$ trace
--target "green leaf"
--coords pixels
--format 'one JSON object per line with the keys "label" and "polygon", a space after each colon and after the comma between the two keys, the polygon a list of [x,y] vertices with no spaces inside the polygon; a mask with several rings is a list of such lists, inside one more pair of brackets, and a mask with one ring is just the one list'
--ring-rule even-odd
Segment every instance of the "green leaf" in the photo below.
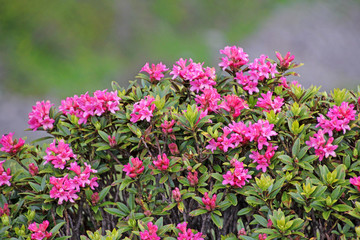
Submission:
{"label": "green leaf", "polygon": [[130,184],[135,181],[135,180],[128,178],[126,178],[121,184],[119,190],[122,191]]}
{"label": "green leaf", "polygon": [[41,192],[41,186],[38,184],[31,182],[29,182],[29,184],[34,191],[38,193],[39,192]]}
{"label": "green leaf", "polygon": [[301,139],[297,138],[294,143],[292,149],[292,154],[293,156],[297,156],[299,154],[300,148],[300,140]]}
{"label": "green leaf", "polygon": [[245,207],[247,208],[244,208],[239,211],[238,211],[237,215],[240,216],[245,215],[251,212],[253,209],[249,207]]}
{"label": "green leaf", "polygon": [[355,226],[350,219],[347,218],[339,214],[333,213],[332,212],[333,217],[334,215],[335,217],[349,225],[351,227],[355,227]]}
{"label": "green leaf", "polygon": [[101,202],[105,197],[108,193],[110,191],[111,185],[106,187],[99,193],[99,202]]}
{"label": "green leaf", "polygon": [[189,215],[194,217],[199,215],[204,214],[208,212],[206,209],[198,209],[191,211],[189,214]]}
{"label": "green leaf", "polygon": [[223,222],[222,218],[217,215],[213,213],[211,213],[211,218],[214,224],[220,229],[222,229]]}
{"label": "green leaf", "polygon": [[50,231],[54,237],[56,234],[57,234],[60,229],[65,223],[65,221],[61,222],[54,226]]}
{"label": "green leaf", "polygon": [[116,208],[104,208],[105,211],[115,216],[120,217],[124,217],[128,215]]}
{"label": "green leaf", "polygon": [[57,216],[63,217],[63,212],[65,208],[64,205],[61,205],[56,208],[56,213],[59,215]]}
{"label": "green leaf", "polygon": [[332,210],[333,209],[339,212],[344,212],[352,210],[353,208],[345,204],[340,204],[332,206]]}
{"label": "green leaf", "polygon": [[254,217],[257,222],[261,225],[266,228],[268,223],[268,221],[263,217],[257,214],[255,214]]}
{"label": "green leaf", "polygon": [[226,196],[226,197],[230,202],[233,206],[236,206],[238,203],[236,195],[233,193],[231,193]]}
{"label": "green leaf", "polygon": [[108,136],[109,138],[109,135],[103,131],[99,130],[98,129],[98,133],[103,140],[108,143],[109,141]]}

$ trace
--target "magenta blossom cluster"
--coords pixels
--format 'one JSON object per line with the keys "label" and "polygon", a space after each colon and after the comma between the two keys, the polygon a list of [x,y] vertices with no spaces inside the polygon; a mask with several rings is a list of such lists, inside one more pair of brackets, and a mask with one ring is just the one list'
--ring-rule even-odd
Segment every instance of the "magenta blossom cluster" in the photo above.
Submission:
{"label": "magenta blossom cluster", "polygon": [[239,162],[238,160],[234,159],[231,160],[231,166],[234,168],[223,175],[223,177],[224,179],[222,183],[224,185],[231,184],[229,185],[241,188],[250,180],[247,180],[252,178],[250,174],[248,174],[248,169],[245,169],[243,163],[244,162]]}
{"label": "magenta blossom cluster", "polygon": [[59,109],[61,111],[66,115],[74,115],[79,118],[78,124],[86,124],[89,117],[94,115],[100,116],[106,112],[114,113],[119,110],[119,101],[121,100],[118,96],[116,91],[111,92],[107,92],[107,90],[98,90],[94,92],[93,97],[86,93],[79,97],[76,95],[73,97],[69,97],[65,99],[67,100],[62,100]]}
{"label": "magenta blossom cluster", "polygon": [[176,120],[166,121],[165,119],[164,123],[161,124],[162,130],[162,132],[166,134],[170,134],[171,139],[176,140],[176,138],[174,134],[172,134],[173,132],[173,127],[176,122],[174,121]]}
{"label": "magenta blossom cluster", "polygon": [[169,167],[169,159],[168,159],[166,154],[164,152],[162,155],[158,155],[157,158],[157,160],[153,161],[153,163],[158,169],[162,171],[166,171]]}
{"label": "magenta blossom cluster", "polygon": [[190,91],[198,92],[208,88],[212,88],[212,86],[216,85],[215,79],[216,75],[215,72],[215,68],[211,68],[209,67],[203,68],[203,63],[194,63],[190,57],[189,62],[186,66],[188,60],[180,58],[176,63],[178,65],[173,65],[173,69],[169,74],[173,76],[172,79],[179,77],[185,81],[188,81],[190,84]]}
{"label": "magenta blossom cluster", "polygon": [[218,103],[221,99],[221,97],[220,95],[215,88],[209,88],[203,90],[201,95],[196,95],[195,101],[199,106],[197,107],[207,113],[210,112],[212,112],[218,110],[220,107]]}
{"label": "magenta blossom cluster", "polygon": [[32,112],[30,112],[28,116],[29,118],[29,122],[28,120],[29,127],[35,131],[40,127],[41,127],[45,130],[49,129],[50,131],[53,127],[53,124],[55,120],[49,117],[50,110],[53,105],[49,102],[51,101],[44,101],[40,102],[38,101],[35,106],[32,107]]}
{"label": "magenta blossom cluster", "polygon": [[286,52],[288,53],[283,57],[279,52],[276,52],[276,56],[280,62],[280,67],[284,68],[285,69],[289,68],[289,67],[294,59],[295,58],[293,54],[292,56],[290,52]]}
{"label": "magenta blossom cluster", "polygon": [[69,168],[68,169],[76,173],[76,177],[75,175],[72,180],[71,178],[72,183],[77,191],[80,191],[80,187],[84,187],[89,186],[93,190],[97,187],[98,187],[97,179],[99,179],[96,177],[90,178],[91,173],[95,173],[98,172],[94,169],[92,169],[90,165],[85,162],[84,165],[85,165],[85,169],[81,172],[81,168],[76,162],[72,162]]}
{"label": "magenta blossom cluster", "polygon": [[248,53],[244,52],[242,48],[235,46],[229,47],[231,46],[226,46],[224,49],[220,50],[220,54],[223,54],[227,57],[222,57],[219,66],[224,70],[229,67],[231,71],[234,71],[238,69],[242,66],[248,63],[249,59],[248,58]]}
{"label": "magenta blossom cluster", "polygon": [[8,216],[10,215],[10,210],[7,203],[6,204],[5,202],[3,207],[0,207],[0,217],[4,215],[4,214]]}
{"label": "magenta blossom cluster", "polygon": [[1,161],[0,162],[0,186],[6,185],[11,186],[10,179],[13,177],[9,174],[11,174],[11,169],[9,168],[5,171],[3,167],[3,162],[4,164],[5,160]]}
{"label": "magenta blossom cluster", "polygon": [[274,148],[271,143],[267,146],[267,148],[264,155],[260,154],[260,152],[258,151],[252,151],[250,155],[249,156],[252,160],[253,158],[253,162],[257,163],[256,169],[259,170],[260,170],[261,168],[262,172],[266,172],[267,168],[270,164],[271,157],[272,158],[275,154],[275,150],[277,150],[278,146],[274,146]]}
{"label": "magenta blossom cluster", "polygon": [[158,226],[153,224],[152,222],[148,222],[147,226],[148,228],[148,230],[145,230],[139,233],[140,235],[140,239],[143,240],[160,240],[160,238],[157,234]]}
{"label": "magenta blossom cluster", "polygon": [[[124,166],[123,171],[126,172],[126,175],[132,178],[135,178],[144,171],[144,168],[143,163],[140,159],[136,157],[131,159],[131,164],[129,163],[125,165]],[[131,165],[132,163],[132,167]]]}
{"label": "magenta blossom cluster", "polygon": [[331,137],[326,141],[324,134],[325,134],[324,130],[320,129],[319,129],[317,133],[314,134],[314,136],[309,138],[309,141],[305,141],[307,145],[314,148],[315,150],[315,155],[319,156],[319,160],[322,161],[324,157],[327,158],[331,155],[331,156],[335,157],[336,155],[335,151],[333,150],[336,150],[338,146],[336,145],[332,145],[332,143],[334,139],[335,138]]}
{"label": "magenta blossom cluster", "polygon": [[149,123],[153,115],[153,111],[154,111],[156,107],[154,103],[153,105],[153,101],[155,101],[154,97],[150,96],[146,96],[146,97],[133,105],[133,110],[131,114],[130,113],[131,118],[130,121],[134,123],[140,120],[144,120],[145,118]]}
{"label": "magenta blossom cluster", "polygon": [[276,113],[281,111],[281,108],[284,103],[284,99],[278,96],[274,97],[276,98],[272,100],[272,92],[270,91],[269,90],[266,94],[262,93],[261,94],[262,98],[258,98],[257,104],[254,106],[260,107],[264,109],[264,111],[269,112],[272,110]]}
{"label": "magenta blossom cluster", "polygon": [[190,186],[196,186],[198,183],[198,173],[196,170],[192,172],[189,171],[187,177],[187,178],[189,182]]}
{"label": "magenta blossom cluster", "polygon": [[276,69],[277,64],[275,63],[273,64],[269,61],[265,60],[269,57],[261,54],[260,58],[255,58],[254,62],[250,63],[248,67],[249,69],[245,75],[243,71],[241,71],[236,73],[235,79],[243,88],[246,91],[251,95],[255,92],[259,92],[259,90],[257,86],[260,81],[264,81],[266,79],[274,78],[276,73],[279,73]]}
{"label": "magenta blossom cluster", "polygon": [[173,189],[172,191],[172,195],[173,199],[177,202],[180,202],[181,200],[181,195],[180,191],[178,187],[175,187],[174,191]]}
{"label": "magenta blossom cluster", "polygon": [[180,232],[178,234],[177,240],[204,240],[204,238],[202,238],[202,234],[203,233],[199,232],[195,234],[194,234],[191,229],[187,229],[187,222],[182,222],[184,223],[179,223],[176,228],[180,230]]}
{"label": "magenta blossom cluster", "polygon": [[165,72],[169,70],[166,66],[166,65],[161,62],[157,64],[152,64],[150,69],[149,63],[146,63],[143,68],[142,68],[140,72],[147,72],[150,76],[150,80],[151,82],[155,82],[155,80],[160,81],[164,76],[163,72]]}
{"label": "magenta blossom cluster", "polygon": [[224,97],[224,99],[220,105],[220,109],[221,108],[227,111],[231,116],[234,119],[240,115],[242,110],[245,109],[249,109],[249,107],[246,101],[239,97],[233,94],[234,95],[228,95]]}
{"label": "magenta blossom cluster", "polygon": [[211,211],[215,210],[216,206],[216,202],[217,196],[216,194],[212,194],[214,195],[210,198],[207,191],[206,193],[205,191],[204,196],[202,199],[202,201],[205,206],[206,210]]}
{"label": "magenta blossom cluster", "polygon": [[346,130],[350,130],[349,122],[353,120],[355,120],[356,110],[354,110],[354,105],[347,102],[342,102],[340,107],[335,105],[331,108],[329,110],[327,114],[325,115],[331,120],[326,119],[323,115],[320,115],[317,119],[318,123],[315,127],[321,127],[324,131],[324,133],[328,133],[330,137],[333,135],[333,131],[343,131],[343,134],[345,134]]}
{"label": "magenta blossom cluster", "polygon": [[64,169],[67,162],[72,159],[76,159],[77,157],[69,146],[69,144],[66,144],[63,139],[59,140],[57,146],[56,145],[56,140],[54,139],[53,141],[46,150],[46,154],[47,154],[44,158],[45,160],[44,165],[48,163],[49,162],[51,162],[54,166],[56,168]]}
{"label": "magenta blossom cluster", "polygon": [[354,177],[349,179],[350,183],[354,185],[356,188],[357,186],[357,190],[360,191],[360,176],[358,177]]}
{"label": "magenta blossom cluster", "polygon": [[28,167],[29,167],[29,173],[33,176],[37,175],[38,171],[38,167],[33,163],[30,163]]}
{"label": "magenta blossom cluster", "polygon": [[13,140],[13,137],[14,133],[12,132],[6,135],[3,135],[1,139],[0,140],[0,144],[4,145],[3,146],[0,150],[1,151],[13,154],[17,153],[24,144],[26,142],[21,138]]}
{"label": "magenta blossom cluster", "polygon": [[37,226],[36,222],[31,223],[28,227],[29,230],[33,232],[31,235],[31,239],[35,240],[39,240],[48,239],[52,236],[52,233],[51,232],[47,232],[46,230],[49,225],[49,222],[46,220],[45,220]]}

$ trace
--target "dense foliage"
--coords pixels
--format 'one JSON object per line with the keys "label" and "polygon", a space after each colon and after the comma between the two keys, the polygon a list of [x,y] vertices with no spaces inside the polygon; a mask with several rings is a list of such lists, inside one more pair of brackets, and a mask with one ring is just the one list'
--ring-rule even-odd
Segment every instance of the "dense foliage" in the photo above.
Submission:
{"label": "dense foliage", "polygon": [[[223,71],[216,75],[215,68],[206,67],[189,59],[181,59],[170,69],[163,64],[146,64],[127,90],[121,88],[113,81],[113,91],[97,91],[65,99],[57,109],[48,101],[37,102],[29,115],[29,129],[47,131],[50,136],[27,145],[23,139],[13,139],[13,132],[1,138],[0,187],[0,237],[12,239],[143,239],[311,239],[356,238],[360,236],[360,198],[359,155],[360,150],[359,129],[360,92],[335,89],[331,94],[319,92],[319,87],[302,88],[296,81],[289,83],[286,78],[298,75],[290,70],[300,65],[294,63],[294,56],[277,54],[277,62],[263,55],[251,62],[243,49],[233,46],[219,51],[223,56],[219,65]],[[39,145],[48,138],[52,140]]]}

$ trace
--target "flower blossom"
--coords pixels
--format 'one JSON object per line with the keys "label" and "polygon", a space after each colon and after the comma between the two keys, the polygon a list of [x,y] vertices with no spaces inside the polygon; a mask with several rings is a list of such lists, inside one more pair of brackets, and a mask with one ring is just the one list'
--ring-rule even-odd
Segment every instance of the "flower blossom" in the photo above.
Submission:
{"label": "flower blossom", "polygon": [[8,208],[8,204],[6,203],[5,202],[3,207],[0,207],[0,217],[4,215],[4,214],[8,216],[10,215],[10,209]]}
{"label": "flower blossom", "polygon": [[218,195],[214,194],[211,199],[209,196],[207,191],[206,193],[205,191],[204,196],[202,199],[202,201],[205,206],[206,210],[211,211],[215,210],[216,206],[216,200],[217,196]]}
{"label": "flower blossom", "polygon": [[152,83],[156,81],[154,80],[160,81],[164,76],[163,72],[170,70],[166,67],[166,65],[161,62],[157,64],[152,64],[150,69],[149,63],[146,63],[143,68],[142,68],[140,72],[147,72],[150,76],[150,80]]}
{"label": "flower blossom", "polygon": [[38,167],[33,163],[30,163],[28,167],[29,167],[29,173],[33,176],[37,175],[38,171]]}
{"label": "flower blossom", "polygon": [[235,159],[232,159],[231,164],[233,168],[233,169],[229,171],[225,174],[223,176],[224,179],[222,183],[224,185],[231,184],[229,185],[237,187],[241,188],[250,180],[247,180],[252,178],[251,175],[248,174],[248,169],[244,169],[243,162],[240,162]]}
{"label": "flower blossom", "polygon": [[195,101],[200,105],[199,108],[206,111],[206,110],[209,112],[215,111],[221,107],[217,103],[221,100],[221,96],[220,95],[215,88],[210,88],[208,89],[204,89],[202,94],[196,96]]}
{"label": "flower blossom", "polygon": [[270,164],[271,157],[272,158],[275,154],[275,150],[279,147],[277,146],[273,147],[271,143],[267,146],[267,149],[264,155],[262,155],[257,151],[252,151],[249,157],[255,161],[252,161],[258,164],[256,167],[257,170],[262,170],[262,172],[266,172],[267,168]]}
{"label": "flower blossom", "polygon": [[170,134],[170,137],[174,140],[176,140],[176,138],[174,134],[172,134],[173,130],[173,127],[175,123],[175,120],[167,121],[165,119],[164,123],[161,124],[162,130],[162,132],[166,134]]}
{"label": "flower blossom", "polygon": [[68,174],[66,174],[63,178],[58,178],[54,177],[54,176],[50,177],[50,182],[53,186],[51,190],[50,191],[50,197],[56,199],[58,199],[58,204],[61,204],[60,205],[65,201],[69,201],[73,203],[74,203],[78,196],[76,193],[79,191],[76,184],[73,184],[72,179],[68,179]]}
{"label": "flower blossom", "polygon": [[203,233],[199,232],[195,234],[194,234],[191,229],[187,229],[187,222],[182,222],[184,223],[179,223],[176,228],[180,230],[180,232],[178,234],[177,240],[204,240],[204,238],[202,238],[202,234]]}
{"label": "flower blossom", "polygon": [[130,121],[134,123],[140,120],[144,120],[145,118],[149,123],[153,114],[154,109],[155,111],[156,106],[151,102],[155,101],[154,97],[150,96],[146,96],[146,97],[138,102],[135,103],[133,107],[134,107],[132,113],[130,114],[131,118]]}
{"label": "flower blossom", "polygon": [[50,108],[55,104],[51,104],[50,101],[44,101],[40,102],[38,101],[35,106],[32,107],[32,112],[30,112],[28,116],[29,118],[28,125],[29,123],[31,130],[32,128],[35,132],[39,127],[43,127],[44,131],[45,130],[49,129],[50,131],[53,127],[53,124],[56,120],[49,118]]}
{"label": "flower blossom", "polygon": [[307,145],[314,148],[315,150],[315,155],[319,156],[319,160],[322,161],[324,157],[327,158],[331,155],[331,156],[336,157],[336,154],[334,150],[336,150],[338,146],[336,145],[332,145],[332,143],[334,139],[335,138],[331,137],[326,141],[324,136],[325,132],[321,129],[316,133],[315,132],[314,136],[309,138],[309,141],[305,141]]}
{"label": "flower blossom", "polygon": [[266,94],[262,93],[261,94],[262,98],[258,98],[258,101],[256,105],[254,105],[263,108],[266,112],[270,112],[272,110],[276,113],[281,111],[281,108],[284,103],[284,99],[278,96],[273,100],[272,99],[272,92],[270,91],[269,90]]}
{"label": "flower blossom", "polygon": [[181,195],[180,191],[178,187],[177,187],[173,190],[172,191],[172,195],[173,199],[177,202],[180,202],[181,200]]}
{"label": "flower blossom", "polygon": [[21,138],[13,140],[13,136],[14,134],[13,132],[6,135],[3,135],[1,139],[0,140],[0,144],[4,145],[3,146],[0,150],[7,153],[14,154],[19,151],[22,146],[24,145],[25,141]]}
{"label": "flower blossom", "polygon": [[357,190],[360,191],[360,176],[358,177],[354,177],[349,179],[350,183],[357,187]]}
{"label": "flower blossom", "polygon": [[263,234],[259,234],[258,239],[259,240],[266,240],[267,236],[265,233]]}
{"label": "flower blossom", "polygon": [[44,158],[45,160],[44,165],[48,163],[49,162],[51,162],[54,166],[56,168],[64,169],[67,162],[72,158],[72,159],[76,159],[77,157],[73,152],[69,145],[64,142],[64,138],[59,141],[57,147],[55,138],[54,140],[49,146],[46,150],[46,154],[47,154]]}
{"label": "flower blossom", "polygon": [[228,112],[229,112],[233,119],[234,119],[240,115],[242,109],[249,109],[247,102],[239,97],[235,95],[227,95],[229,96],[225,96],[223,101],[220,105],[220,107]]}
{"label": "flower blossom", "polygon": [[73,162],[69,165],[71,166],[67,169],[74,171],[77,174],[71,181],[72,184],[77,191],[80,191],[80,187],[84,187],[89,186],[93,190],[96,188],[94,187],[98,187],[97,179],[99,179],[96,177],[90,178],[91,173],[95,173],[97,172],[96,170],[91,168],[91,165],[84,163],[85,167],[84,171],[81,172],[81,167],[75,162]]}
{"label": "flower blossom", "polygon": [[158,226],[153,224],[152,222],[148,222],[147,226],[148,228],[148,230],[144,230],[144,231],[139,233],[140,235],[140,239],[143,240],[160,240],[160,238],[157,234]]}
{"label": "flower blossom", "polygon": [[240,67],[248,63],[249,59],[248,58],[248,53],[244,52],[242,48],[235,46],[231,46],[233,47],[226,46],[224,49],[220,50],[220,54],[223,54],[227,56],[221,58],[221,63],[219,63],[219,66],[224,70],[229,67],[232,71],[236,70]]}
{"label": "flower blossom", "polygon": [[180,153],[178,148],[176,144],[177,143],[170,143],[168,146],[169,149],[172,155],[175,155]]}
{"label": "flower blossom", "polygon": [[195,171],[192,173],[193,172],[188,172],[187,178],[189,182],[190,186],[196,186],[198,182],[198,173],[199,172]]}
{"label": "flower blossom", "polygon": [[39,224],[39,226],[38,228],[36,222],[31,223],[28,227],[29,230],[33,232],[31,235],[31,239],[36,240],[41,240],[50,238],[52,235],[52,233],[51,232],[47,232],[46,230],[49,225],[49,222],[46,220]]}
{"label": "flower blossom", "polygon": [[9,168],[5,171],[3,167],[4,166],[2,166],[5,161],[5,160],[1,161],[0,162],[0,186],[6,185],[11,186],[10,179],[13,177],[9,174],[11,174],[11,169]]}
{"label": "flower blossom", "polygon": [[160,155],[157,156],[157,160],[155,161],[153,161],[153,163],[158,169],[162,171],[166,171],[168,169],[169,165],[169,159],[168,159],[166,154],[164,152],[162,156]]}
{"label": "flower blossom", "polygon": [[126,172],[126,175],[132,178],[135,178],[144,171],[144,168],[143,163],[140,159],[136,157],[131,159],[132,167],[130,163],[125,165],[124,166],[123,171]]}
{"label": "flower blossom", "polygon": [[294,55],[290,55],[292,56],[289,55],[292,53],[288,52],[287,53],[283,58],[282,55],[278,52],[276,52],[276,56],[280,62],[280,67],[285,69],[289,68],[289,67],[291,63],[294,59],[295,58]]}

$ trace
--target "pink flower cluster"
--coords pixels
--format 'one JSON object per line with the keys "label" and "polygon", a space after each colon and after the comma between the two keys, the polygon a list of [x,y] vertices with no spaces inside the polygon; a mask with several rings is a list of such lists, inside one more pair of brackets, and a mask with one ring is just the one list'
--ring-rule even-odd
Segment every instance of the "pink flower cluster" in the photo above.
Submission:
{"label": "pink flower cluster", "polygon": [[209,197],[208,192],[205,192],[204,194],[204,198],[203,196],[202,201],[205,206],[206,210],[211,211],[215,210],[216,206],[216,201],[217,195],[215,194],[213,194],[212,198]]}
{"label": "pink flower cluster", "polygon": [[43,101],[41,102],[37,101],[35,106],[32,107],[32,112],[30,112],[28,116],[29,118],[28,124],[30,125],[29,127],[35,131],[40,127],[41,127],[45,130],[49,129],[50,131],[53,127],[53,124],[55,120],[49,117],[50,109],[50,108],[54,105],[49,102],[51,101]]}
{"label": "pink flower cluster", "polygon": [[8,205],[6,202],[3,207],[0,207],[0,217],[4,215],[4,214],[8,216],[10,215],[10,208],[9,210]]}
{"label": "pink flower cluster", "polygon": [[248,156],[255,161],[252,161],[258,164],[256,167],[257,170],[261,169],[263,171],[261,172],[266,172],[267,168],[270,164],[271,157],[272,158],[275,154],[275,150],[277,150],[278,146],[274,146],[274,148],[271,143],[267,146],[267,148],[265,154],[263,155],[260,154],[259,151],[252,151],[252,153]]}
{"label": "pink flower cluster", "polygon": [[172,191],[172,195],[173,199],[177,202],[180,202],[181,200],[181,195],[180,191],[178,187],[177,187],[173,190]]}
{"label": "pink flower cluster", "polygon": [[321,127],[324,131],[324,133],[328,133],[330,137],[333,135],[333,131],[343,131],[344,135],[346,132],[346,130],[350,130],[349,122],[353,120],[355,120],[356,110],[354,110],[354,105],[347,102],[342,102],[341,106],[336,106],[336,105],[329,109],[329,112],[325,115],[330,118],[330,120],[326,119],[323,115],[319,115],[321,116],[317,118],[318,123],[315,127]]}
{"label": "pink flower cluster", "polygon": [[231,46],[233,47],[226,46],[224,49],[220,50],[220,54],[223,54],[227,56],[221,58],[221,63],[219,63],[219,66],[224,70],[229,67],[231,71],[235,71],[241,67],[242,66],[248,63],[249,59],[248,58],[248,53],[244,52],[242,48],[235,46]]}
{"label": "pink flower cluster", "polygon": [[149,63],[146,63],[143,68],[142,68],[140,72],[147,72],[150,76],[150,80],[152,83],[156,81],[154,80],[160,81],[164,76],[163,72],[170,70],[166,67],[166,65],[161,62],[157,64],[152,64],[150,69]]}
{"label": "pink flower cluster", "polygon": [[126,172],[126,175],[132,178],[135,178],[144,171],[144,168],[143,163],[140,159],[136,157],[131,159],[132,167],[130,163],[125,165],[124,166],[123,171]]}
{"label": "pink flower cluster", "polygon": [[81,168],[76,162],[72,162],[70,165],[70,167],[68,169],[76,173],[76,177],[75,175],[73,179],[71,179],[72,183],[77,191],[80,191],[80,187],[85,187],[88,185],[93,190],[96,188],[94,187],[98,187],[97,179],[99,179],[96,177],[90,178],[91,173],[95,173],[98,172],[90,167],[92,166],[84,162],[85,168],[82,172],[81,169]]}
{"label": "pink flower cluster", "polygon": [[273,101],[272,98],[272,92],[270,91],[269,90],[266,94],[262,93],[261,94],[262,98],[258,98],[258,102],[257,102],[256,106],[260,107],[264,109],[264,111],[269,112],[272,110],[276,113],[281,111],[281,108],[284,103],[284,99],[278,96],[277,95]]}
{"label": "pink flower cluster", "polygon": [[13,137],[14,133],[10,133],[6,135],[3,135],[1,139],[0,140],[0,144],[4,145],[3,146],[0,150],[8,153],[13,154],[17,153],[24,144],[26,142],[21,138],[18,139],[20,140],[13,140]]}
{"label": "pink flower cluster", "polygon": [[166,171],[169,167],[169,159],[168,159],[166,154],[164,152],[163,155],[159,155],[157,156],[157,160],[155,161],[153,161],[153,163],[158,169],[162,171]]}
{"label": "pink flower cluster", "polygon": [[222,183],[224,185],[230,184],[231,186],[235,186],[241,188],[250,180],[247,180],[252,178],[251,175],[248,174],[248,169],[244,169],[243,162],[240,162],[235,159],[231,159],[231,164],[233,168],[233,170],[229,171],[225,174],[223,176],[224,179]]}
{"label": "pink flower cluster", "polygon": [[134,123],[140,120],[144,120],[145,118],[149,123],[153,114],[154,109],[155,111],[156,106],[151,102],[155,101],[154,97],[150,96],[146,96],[146,97],[133,105],[133,110],[131,114],[130,115],[131,117],[130,121]]}
{"label": "pink flower cluster", "polygon": [[160,238],[157,234],[158,226],[153,224],[152,222],[148,222],[147,226],[148,228],[148,230],[144,230],[144,231],[139,233],[140,235],[140,239],[143,240],[160,240]]}
{"label": "pink flower cluster", "polygon": [[38,171],[38,167],[33,163],[30,163],[28,167],[29,167],[29,173],[33,176],[37,175]]}
{"label": "pink flower cluster", "polygon": [[6,185],[11,186],[10,179],[13,177],[9,174],[11,174],[11,169],[9,168],[5,171],[3,167],[4,166],[2,166],[5,161],[5,160],[1,161],[0,162],[0,186]]}
{"label": "pink flower cluster", "polygon": [[259,82],[264,80],[267,79],[274,78],[276,73],[279,73],[276,69],[276,63],[272,64],[271,63],[271,62],[265,60],[269,57],[261,54],[260,58],[256,58],[253,63],[249,63],[249,70],[247,75],[246,75],[241,71],[236,73],[235,79],[239,84],[243,86],[243,89],[247,91],[251,95],[255,92],[259,92],[258,85]]}
{"label": "pink flower cluster", "polygon": [[176,140],[176,138],[174,134],[172,134],[173,130],[173,127],[176,122],[174,121],[176,120],[166,121],[165,119],[164,123],[161,124],[162,130],[162,132],[166,134],[170,134],[170,137],[174,140]]}
{"label": "pink flower cluster", "polygon": [[204,238],[202,238],[202,234],[203,233],[199,232],[195,234],[194,234],[191,229],[187,229],[187,222],[183,222],[185,223],[179,223],[176,228],[180,230],[180,232],[178,234],[177,240],[204,240]]}
{"label": "pink flower cluster", "polygon": [[215,111],[219,109],[220,107],[218,103],[221,99],[221,97],[220,95],[215,88],[209,88],[203,90],[201,95],[196,95],[195,101],[200,105],[198,108],[205,111],[206,113]]}
{"label": "pink flower cluster", "polygon": [[121,100],[118,96],[116,91],[111,92],[107,92],[107,90],[98,90],[94,92],[93,97],[91,97],[87,92],[79,97],[76,95],[73,97],[69,97],[61,101],[61,105],[58,110],[62,111],[65,115],[74,115],[79,118],[78,124],[82,124],[82,123],[86,124],[89,117],[94,115],[100,116],[106,112],[114,113],[119,110],[119,101]]}
{"label": "pink flower cluster", "polygon": [[225,96],[223,101],[220,105],[220,109],[221,108],[227,111],[232,117],[234,119],[240,115],[241,114],[241,110],[245,109],[249,109],[247,102],[241,98],[233,94],[234,95],[229,95]]}
{"label": "pink flower cluster", "polygon": [[332,145],[334,138],[332,137],[329,138],[327,142],[325,139],[325,131],[321,129],[319,129],[317,133],[314,134],[314,136],[309,138],[309,141],[305,141],[307,145],[314,148],[315,150],[315,155],[319,156],[319,160],[322,161],[324,157],[327,158],[331,155],[331,156],[335,157],[336,155],[335,151],[333,150],[336,150],[338,146],[336,145]]}
{"label": "pink flower cluster", "polygon": [[190,57],[189,62],[186,66],[188,60],[180,58],[176,63],[178,65],[173,65],[173,69],[169,74],[173,76],[172,79],[179,77],[185,81],[189,81],[191,86],[189,90],[198,92],[208,88],[212,88],[212,86],[216,85],[215,78],[216,77],[215,72],[215,68],[203,68],[203,63],[194,63]]}
{"label": "pink flower cluster", "polygon": [[288,84],[285,77],[282,77],[278,80],[280,80],[280,86],[285,87],[283,88],[290,89],[292,85],[293,86],[301,87],[301,86],[297,81],[293,81],[290,83],[290,87]]}
{"label": "pink flower cluster", "polygon": [[279,52],[276,52],[276,56],[280,62],[280,67],[285,69],[289,68],[289,67],[291,63],[294,59],[295,58],[293,54],[292,56],[290,52],[286,52],[288,53],[283,57],[282,56]]}
{"label": "pink flower cluster", "polygon": [[223,135],[219,137],[216,141],[213,138],[209,143],[209,144],[206,148],[211,150],[212,152],[218,148],[223,151],[227,152],[229,148],[235,148],[242,144],[255,141],[258,145],[258,149],[261,150],[265,146],[269,146],[270,144],[267,140],[271,140],[271,136],[274,136],[278,134],[273,130],[274,125],[265,120],[260,119],[258,122],[254,123],[249,122],[247,127],[245,123],[241,122],[234,122],[223,128]]}
{"label": "pink flower cluster", "polygon": [[266,240],[267,236],[267,234],[263,233],[265,234],[259,234],[258,239],[259,240]]}
{"label": "pink flower cluster", "polygon": [[31,223],[28,227],[29,230],[33,232],[31,235],[31,239],[36,240],[41,240],[50,238],[52,235],[52,233],[51,232],[47,232],[46,230],[49,225],[49,222],[46,220],[37,226],[36,222]]}
{"label": "pink flower cluster", "polygon": [[357,187],[357,190],[360,191],[360,176],[358,177],[349,178],[351,179],[349,180],[351,184],[352,184]]}
{"label": "pink flower cluster", "polygon": [[189,170],[187,177],[187,178],[189,182],[190,186],[196,186],[198,182],[198,173],[197,171],[191,172]]}
{"label": "pink flower cluster", "polygon": [[72,159],[76,159],[77,157],[69,146],[69,144],[66,144],[62,138],[59,142],[58,140],[58,144],[56,147],[56,141],[54,138],[54,140],[49,146],[46,150],[46,154],[47,154],[44,158],[45,160],[44,165],[48,163],[49,162],[51,162],[54,166],[56,168],[64,169],[67,162],[72,158]]}

